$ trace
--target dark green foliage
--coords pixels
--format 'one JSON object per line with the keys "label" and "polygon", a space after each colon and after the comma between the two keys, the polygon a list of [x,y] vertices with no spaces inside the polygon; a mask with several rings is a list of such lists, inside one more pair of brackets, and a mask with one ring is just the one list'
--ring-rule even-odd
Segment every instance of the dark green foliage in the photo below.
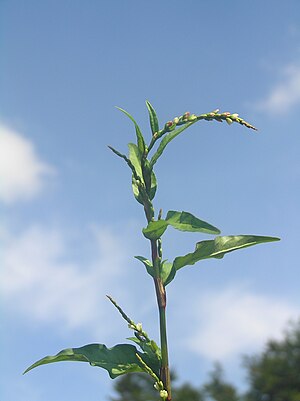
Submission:
{"label": "dark green foliage", "polygon": [[201,390],[197,389],[190,384],[189,383],[185,383],[179,387],[175,387],[173,391],[173,400],[176,401],[205,401],[205,400],[204,396]]}
{"label": "dark green foliage", "polygon": [[203,391],[205,395],[205,399],[210,399],[216,401],[238,401],[239,397],[236,390],[234,386],[225,382],[223,376],[223,370],[220,364],[216,363],[214,369],[210,374],[210,379],[208,383],[204,384]]}
{"label": "dark green foliage", "polygon": [[300,401],[300,322],[290,327],[282,341],[269,340],[263,353],[259,355],[246,358],[246,367],[248,371],[250,386],[250,390],[245,399],[247,401]]}

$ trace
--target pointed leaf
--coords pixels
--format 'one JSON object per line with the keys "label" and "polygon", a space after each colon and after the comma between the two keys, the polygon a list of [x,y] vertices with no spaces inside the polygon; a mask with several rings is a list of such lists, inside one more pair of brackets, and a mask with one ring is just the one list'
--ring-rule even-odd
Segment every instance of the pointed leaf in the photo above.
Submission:
{"label": "pointed leaf", "polygon": [[150,122],[151,130],[153,135],[157,132],[159,131],[159,127],[157,115],[153,107],[148,100],[147,102],[146,100],[146,105],[148,109]]}
{"label": "pointed leaf", "polygon": [[133,144],[134,143],[130,143],[128,144],[129,152],[129,159],[134,167],[137,174],[142,180],[143,182],[143,177],[141,163],[141,154],[137,145]]}
{"label": "pointed leaf", "polygon": [[25,370],[24,374],[36,367],[46,364],[63,361],[78,361],[87,362],[92,366],[102,367],[107,370],[111,378],[115,378],[123,374],[134,372],[142,372],[143,369],[136,356],[137,352],[153,370],[155,373],[159,373],[159,362],[149,358],[147,354],[138,352],[135,346],[127,344],[119,344],[111,348],[107,348],[104,344],[90,344],[82,347],[66,349],[53,356],[48,356],[38,361]]}
{"label": "pointed leaf", "polygon": [[[145,183],[144,176],[142,169],[142,157],[137,145],[132,143],[128,143],[129,153],[129,159],[133,166],[137,174],[143,183]],[[157,188],[157,184],[156,177],[152,169],[148,165],[150,180],[148,175],[146,177],[148,181],[148,187],[150,182],[150,187],[148,195],[150,200],[154,198]],[[138,187],[136,179],[133,174],[132,181],[132,187],[134,195],[136,199],[139,203],[143,204],[143,200]],[[147,168],[145,165],[145,169]]]}
{"label": "pointed leaf", "polygon": [[151,240],[155,240],[161,237],[167,228],[168,224],[165,220],[160,220],[156,221],[150,221],[147,227],[142,230],[143,234],[146,238]]}
{"label": "pointed leaf", "polygon": [[162,154],[164,150],[168,143],[185,130],[198,121],[196,120],[194,121],[188,122],[188,123],[173,131],[164,136],[157,150],[151,159],[150,164],[153,168],[154,165]]}
{"label": "pointed leaf", "polygon": [[176,273],[176,269],[173,263],[170,263],[166,261],[164,261],[162,262],[161,271],[161,278],[165,286],[169,284],[174,278]]}
{"label": "pointed leaf", "polygon": [[149,275],[151,275],[152,277],[156,276],[154,274],[154,271],[152,263],[147,259],[141,256],[135,256],[135,258],[142,262],[144,265]]}
{"label": "pointed leaf", "polygon": [[149,196],[150,200],[152,200],[155,196],[157,188],[157,182],[155,174],[153,170],[151,172],[151,186]]}
{"label": "pointed leaf", "polygon": [[247,235],[239,235],[237,236],[221,236],[217,237],[213,240],[203,241],[197,243],[195,251],[184,256],[178,257],[174,259],[174,265],[177,270],[187,265],[193,265],[200,260],[210,258],[221,258],[227,253],[243,248],[263,243],[276,241],[280,238],[263,236]]}
{"label": "pointed leaf", "polygon": [[133,123],[134,123],[136,131],[137,141],[138,146],[139,150],[141,153],[143,155],[145,151],[145,142],[143,136],[139,127],[134,118],[125,110],[119,107],[116,108],[118,109],[130,118]]}
{"label": "pointed leaf", "polygon": [[[133,144],[134,143],[130,143],[128,144],[129,152],[129,159],[134,167],[137,174],[141,180],[143,182],[144,182],[143,177],[141,163],[141,154],[137,145]],[[133,193],[136,199],[139,203],[143,204],[143,199],[140,193],[139,188],[137,184],[137,181],[133,174],[132,179],[132,187]]]}
{"label": "pointed leaf", "polygon": [[194,216],[190,213],[182,211],[183,212],[173,211],[168,211],[166,218],[166,221],[175,228],[182,231],[197,232],[201,232],[211,234],[220,234],[220,230],[206,222],[199,219]]}

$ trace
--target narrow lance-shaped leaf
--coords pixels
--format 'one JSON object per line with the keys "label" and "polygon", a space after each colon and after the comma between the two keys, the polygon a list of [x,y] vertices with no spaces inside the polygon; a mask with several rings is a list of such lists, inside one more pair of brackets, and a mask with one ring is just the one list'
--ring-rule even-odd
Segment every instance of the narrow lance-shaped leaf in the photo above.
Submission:
{"label": "narrow lance-shaped leaf", "polygon": [[101,367],[108,371],[110,377],[114,378],[127,373],[144,371],[144,370],[135,354],[138,354],[142,357],[153,370],[154,372],[158,374],[160,366],[157,360],[154,365],[152,360],[150,360],[146,354],[138,352],[135,346],[128,344],[119,344],[111,348],[107,348],[104,344],[91,344],[78,348],[72,348],[66,349],[53,356],[48,356],[38,361],[26,369],[25,373],[39,366],[46,364],[64,361],[76,361],[87,362],[92,366]]}
{"label": "narrow lance-shaped leaf", "polygon": [[[149,173],[148,171],[149,176],[145,176],[148,182],[147,188],[145,182],[144,175],[142,169],[142,156],[137,145],[132,143],[128,143],[129,153],[129,159],[135,170],[139,178],[140,176],[140,181],[145,184],[145,189],[147,190],[149,199],[152,200],[156,194],[157,184],[156,177],[152,169],[148,165]],[[143,204],[143,198],[140,192],[139,186],[136,179],[133,173],[132,182],[132,186],[133,192],[135,197],[139,203]],[[144,168],[148,167],[146,164]],[[149,187],[150,184],[150,189]]]}
{"label": "narrow lance-shaped leaf", "polygon": [[134,118],[125,110],[119,107],[116,108],[118,109],[130,118],[130,120],[134,123],[136,132],[137,140],[137,144],[140,151],[142,155],[144,154],[145,150],[145,143],[144,138],[140,129]]}
{"label": "narrow lance-shaped leaf", "polygon": [[219,229],[204,221],[199,219],[190,213],[188,212],[168,211],[166,218],[167,223],[172,226],[176,229],[183,231],[196,232],[200,232],[210,234],[221,234]]}
{"label": "narrow lance-shaped leaf", "polygon": [[153,135],[157,132],[159,131],[159,125],[157,115],[153,107],[148,100],[147,102],[146,100],[146,104],[149,114],[150,124],[152,133]]}
{"label": "narrow lance-shaped leaf", "polygon": [[129,152],[129,159],[134,167],[137,174],[141,179],[144,182],[143,177],[141,163],[141,154],[139,149],[138,146],[132,143],[130,143],[128,144]]}
{"label": "narrow lance-shaped leaf", "polygon": [[170,141],[171,141],[177,136],[196,122],[197,121],[191,121],[177,129],[173,131],[172,131],[165,136],[163,137],[157,150],[151,159],[150,164],[152,168],[154,165],[162,154],[164,150]]}
{"label": "narrow lance-shaped leaf", "polygon": [[264,243],[276,241],[281,240],[276,237],[261,236],[249,235],[239,235],[237,236],[221,236],[217,237],[213,240],[202,241],[197,243],[195,251],[184,256],[176,257],[173,263],[177,271],[178,270],[187,265],[193,265],[197,262],[203,259],[212,258],[222,258],[227,253],[240,249],[259,244]]}

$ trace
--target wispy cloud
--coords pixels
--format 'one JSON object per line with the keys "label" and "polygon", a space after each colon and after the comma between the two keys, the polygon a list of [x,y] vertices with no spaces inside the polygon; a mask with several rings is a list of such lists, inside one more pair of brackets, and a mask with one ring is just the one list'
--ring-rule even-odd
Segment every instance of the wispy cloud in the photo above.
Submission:
{"label": "wispy cloud", "polygon": [[6,203],[11,203],[20,200],[29,199],[37,195],[43,186],[45,177],[54,172],[54,169],[44,162],[40,160],[32,143],[21,134],[4,125],[0,124],[0,200]]}
{"label": "wispy cloud", "polygon": [[51,230],[40,226],[34,226],[19,234],[10,235],[2,233],[4,248],[0,278],[0,292],[8,308],[24,315],[30,321],[37,321],[41,324],[60,323],[60,327],[65,329],[86,327],[90,330],[98,330],[99,326],[106,327],[99,322],[107,322],[108,317],[100,306],[106,293],[117,288],[118,295],[122,284],[124,268],[123,264],[126,253],[117,235],[107,228],[94,227],[89,236],[90,245],[93,249],[92,256],[85,258],[86,262],[72,262],[70,255],[70,247],[63,232],[56,229]]}
{"label": "wispy cloud", "polygon": [[189,333],[185,339],[191,350],[210,360],[228,360],[228,358],[236,357],[243,353],[247,353],[256,351],[264,344],[267,339],[281,336],[283,330],[289,319],[293,318],[297,318],[297,308],[280,299],[270,297],[253,293],[240,287],[236,286],[231,288],[226,288],[220,291],[212,292],[208,292],[197,298],[193,302],[192,311],[189,307],[185,309],[191,313]]}
{"label": "wispy cloud", "polygon": [[263,99],[258,102],[256,106],[259,110],[264,111],[272,115],[283,115],[289,112],[295,107],[300,104],[300,64],[290,64],[283,69],[282,74],[281,80],[273,87],[268,95]]}

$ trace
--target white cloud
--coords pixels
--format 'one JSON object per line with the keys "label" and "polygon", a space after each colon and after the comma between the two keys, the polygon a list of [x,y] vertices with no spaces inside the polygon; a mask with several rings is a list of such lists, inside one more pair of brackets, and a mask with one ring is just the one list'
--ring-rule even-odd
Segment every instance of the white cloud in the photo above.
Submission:
{"label": "white cloud", "polygon": [[256,294],[246,291],[242,288],[230,288],[222,291],[206,293],[194,301],[190,319],[192,328],[189,332],[190,334],[186,340],[191,350],[211,360],[227,360],[243,353],[247,354],[257,350],[271,337],[280,337],[289,319],[297,317],[297,309],[288,303],[279,299]]}
{"label": "white cloud", "polygon": [[270,114],[278,114],[282,115],[287,113],[295,106],[300,104],[300,65],[295,64],[291,64],[284,68],[282,76],[282,80],[277,84],[274,87],[270,92],[268,96],[257,104],[258,109],[268,112]]}
{"label": "white cloud", "polygon": [[68,244],[63,234],[58,230],[50,230],[39,226],[35,226],[18,235],[9,235],[3,231],[1,241],[4,245],[4,249],[0,274],[0,292],[8,308],[24,315],[27,319],[44,323],[58,323],[65,329],[86,327],[96,331],[102,321],[106,322],[108,318],[100,305],[104,302],[104,297],[107,292],[121,287],[120,282],[123,278],[123,266],[125,251],[118,238],[109,229],[94,227],[89,238],[93,249],[92,257],[86,257],[87,262],[77,263],[70,261],[70,248],[74,247],[74,244]]}
{"label": "white cloud", "polygon": [[40,160],[32,143],[23,136],[0,123],[0,200],[6,203],[11,203],[18,200],[29,199],[39,193],[44,183],[44,178],[55,171],[49,166]]}

